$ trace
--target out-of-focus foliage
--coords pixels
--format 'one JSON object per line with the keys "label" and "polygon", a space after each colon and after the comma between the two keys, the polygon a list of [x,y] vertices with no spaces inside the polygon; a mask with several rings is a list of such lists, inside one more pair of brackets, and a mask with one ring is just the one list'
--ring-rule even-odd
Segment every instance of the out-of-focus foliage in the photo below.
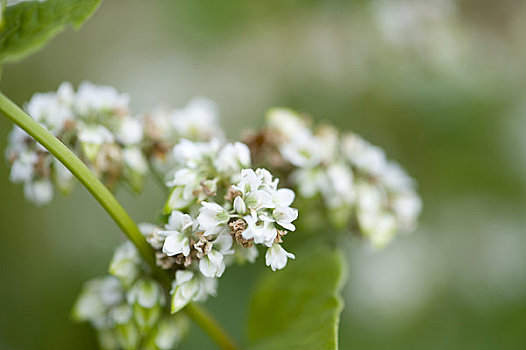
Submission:
{"label": "out-of-focus foliage", "polygon": [[[240,129],[262,123],[264,110],[277,105],[288,106],[355,131],[387,150],[388,156],[397,159],[418,181],[425,209],[420,230],[378,253],[357,241],[351,246],[349,266],[351,276],[343,293],[347,303],[340,329],[340,348],[397,349],[521,349],[525,347],[526,305],[525,211],[526,207],[526,170],[525,47],[526,5],[516,0],[415,1],[431,7],[403,6],[413,1],[292,1],[252,2],[108,0],[79,33],[65,32],[41,51],[17,65],[5,65],[1,89],[21,103],[37,91],[52,90],[65,79],[77,84],[85,78],[130,92],[136,111],[147,110],[161,102],[180,107],[194,95],[204,95],[218,102],[225,127],[233,138]],[[18,187],[8,184],[6,166],[0,164],[0,233],[0,349],[92,349],[95,341],[89,329],[70,322],[68,313],[83,281],[104,271],[118,238],[118,230],[82,189],[39,210],[24,202]],[[217,297],[206,304],[232,334],[242,340],[250,285],[263,269],[244,267],[226,273]],[[139,201],[122,191],[118,196],[138,221],[151,220],[164,196],[150,181]],[[182,349],[206,349],[213,345],[194,326]],[[12,126],[0,118],[0,144]]]}
{"label": "out-of-focus foliage", "polygon": [[2,18],[3,22],[0,31],[0,61],[17,61],[40,48],[55,35],[64,30],[70,25],[78,29],[90,16],[100,4],[101,0],[48,0],[44,2],[31,1],[20,3],[6,8]]}

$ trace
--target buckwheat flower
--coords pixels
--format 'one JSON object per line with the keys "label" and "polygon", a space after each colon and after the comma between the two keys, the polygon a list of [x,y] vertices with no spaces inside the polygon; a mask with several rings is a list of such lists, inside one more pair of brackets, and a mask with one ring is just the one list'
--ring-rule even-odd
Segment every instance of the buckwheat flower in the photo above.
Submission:
{"label": "buckwheat flower", "polygon": [[33,95],[30,101],[26,104],[25,108],[30,116],[45,127],[51,132],[56,135],[63,127],[66,121],[72,119],[72,113],[69,107],[57,99],[55,93],[38,93]]}
{"label": "buckwheat flower", "polygon": [[256,213],[251,214],[253,215],[248,215],[243,218],[247,225],[247,229],[243,231],[242,235],[244,239],[249,240],[253,240],[255,244],[263,244],[269,247],[273,244],[274,241],[277,236],[277,230],[272,223],[272,219],[267,217],[266,220],[260,220]]}
{"label": "buckwheat flower", "polygon": [[395,196],[392,204],[393,210],[402,229],[407,232],[414,230],[419,215],[422,209],[422,200],[416,193],[412,192],[408,192],[403,194]]}
{"label": "buckwheat flower", "polygon": [[344,206],[349,206],[353,204],[355,197],[355,193],[353,181],[353,174],[351,168],[342,163],[336,163],[330,165],[327,169],[323,184],[321,187],[321,191],[324,197],[325,202],[329,208],[338,208]]}
{"label": "buckwheat flower", "polygon": [[233,254],[235,252],[231,249],[233,242],[232,237],[228,234],[224,233],[219,235],[216,239],[212,241],[210,247],[207,252],[202,252],[205,254],[199,261],[199,268],[201,272],[204,276],[212,278],[215,277],[221,277],[225,269],[224,256]]}
{"label": "buckwheat flower", "polygon": [[221,206],[216,203],[202,201],[201,203],[202,207],[200,209],[197,219],[200,228],[204,230],[204,235],[207,236],[218,234],[223,228],[227,223],[230,218],[230,214]]}
{"label": "buckwheat flower", "polygon": [[284,144],[280,147],[280,151],[283,158],[295,166],[303,168],[310,168],[319,164],[322,157],[322,151],[321,146],[316,138],[310,134],[299,134],[290,141]]}
{"label": "buckwheat flower", "polygon": [[75,304],[73,312],[74,317],[78,320],[85,321],[90,321],[95,328],[109,327],[107,315],[110,309],[119,305],[124,301],[124,292],[121,284],[118,279],[112,276],[105,276],[107,277],[98,278],[88,281],[84,286]]}
{"label": "buckwheat flower", "polygon": [[175,313],[182,309],[189,303],[193,301],[205,301],[209,295],[215,295],[217,287],[217,280],[213,278],[208,278],[198,273],[197,274],[189,270],[178,270],[174,281],[172,285],[172,299],[171,312]]}
{"label": "buckwheat flower", "polygon": [[152,308],[157,305],[163,305],[165,302],[163,291],[161,286],[155,281],[152,279],[141,278],[129,289],[127,296],[127,301],[129,305],[137,304],[145,308]]}
{"label": "buckwheat flower", "polygon": [[100,111],[109,112],[120,110],[127,110],[129,103],[129,96],[126,94],[121,94],[114,88],[110,86],[99,86],[89,82],[82,82],[79,86],[76,96],[74,106],[77,112],[82,115],[87,115],[91,113],[96,113]]}
{"label": "buckwheat flower", "polygon": [[177,133],[183,137],[194,140],[206,140],[218,135],[218,130],[221,130],[218,126],[218,113],[216,104],[207,98],[197,97],[192,99],[185,108],[173,111],[171,118],[173,126]]}
{"label": "buckwheat flower", "polygon": [[290,231],[295,231],[295,226],[291,223],[298,218],[298,213],[297,209],[291,208],[287,206],[282,207],[278,207],[274,209],[272,215],[277,224],[286,229]]}
{"label": "buckwheat flower", "polygon": [[251,161],[250,155],[250,151],[246,145],[239,142],[233,144],[229,143],[220,150],[218,155],[214,162],[215,167],[219,172],[228,174],[235,173],[239,173],[241,169],[250,167]]}
{"label": "buckwheat flower", "polygon": [[34,167],[38,160],[38,157],[36,152],[28,150],[25,150],[20,153],[14,161],[11,166],[10,177],[9,176],[11,182],[18,183],[30,181],[33,177],[34,173]]}
{"label": "buckwheat flower", "polygon": [[112,133],[105,127],[101,125],[84,125],[79,131],[78,138],[82,145],[83,151],[87,158],[93,161],[96,157],[99,151],[102,144],[113,143],[114,141],[114,137]]}
{"label": "buckwheat flower", "polygon": [[345,135],[342,141],[342,146],[344,154],[351,163],[358,168],[374,176],[379,176],[384,172],[387,165],[386,157],[384,151],[379,147],[371,144],[356,134],[350,134]]}
{"label": "buckwheat flower", "polygon": [[298,192],[302,197],[307,198],[312,198],[317,195],[326,184],[327,179],[324,170],[318,167],[310,169],[298,169],[291,173],[291,180],[296,184]]}
{"label": "buckwheat flower", "polygon": [[154,343],[156,347],[162,350],[167,350],[176,348],[177,345],[183,338],[188,331],[189,325],[188,320],[182,317],[173,316],[171,317],[166,317],[161,320],[156,328],[156,333],[154,339]]}
{"label": "buckwheat flower", "polygon": [[129,287],[136,279],[138,277],[141,270],[141,259],[135,247],[131,242],[127,241],[116,249],[109,266],[109,273],[114,276],[120,279],[123,284]]}
{"label": "buckwheat flower", "polygon": [[196,142],[190,141],[186,139],[183,139],[173,147],[173,155],[176,162],[183,164],[191,168],[196,168],[202,163],[205,158],[210,158],[216,155],[219,149],[220,145],[219,140],[214,139],[209,142]]}
{"label": "buckwheat flower", "polygon": [[358,220],[362,231],[369,239],[374,247],[381,249],[387,245],[393,238],[396,233],[397,227],[396,217],[390,213],[385,211],[371,212],[360,211],[358,214]]}
{"label": "buckwheat flower", "polygon": [[24,194],[27,199],[35,204],[35,205],[40,206],[44,205],[48,203],[52,200],[53,196],[53,186],[50,180],[37,180],[35,181],[30,181],[25,183],[24,188]]}
{"label": "buckwheat flower", "polygon": [[270,268],[274,271],[282,269],[287,265],[287,259],[295,259],[295,255],[286,251],[282,248],[280,244],[274,243],[271,247],[267,249],[267,251],[265,255],[266,265],[272,267]]}
{"label": "buckwheat flower", "polygon": [[190,255],[190,243],[189,236],[197,227],[197,223],[187,214],[177,211],[173,211],[169,219],[169,222],[165,225],[166,231],[159,231],[159,235],[164,236],[165,240],[163,246],[162,251],[169,256],[173,256],[179,254],[186,256]]}
{"label": "buckwheat flower", "polygon": [[148,165],[146,160],[143,154],[139,148],[135,147],[130,147],[132,148],[127,148],[123,149],[122,154],[123,160],[126,166],[131,170],[141,175],[145,175],[148,170]]}
{"label": "buckwheat flower", "polygon": [[137,144],[142,141],[143,137],[143,129],[142,125],[138,119],[129,117],[123,119],[120,124],[117,130],[116,135],[117,140],[121,143],[125,145],[133,145]]}
{"label": "buckwheat flower", "polygon": [[305,118],[303,118],[296,112],[290,109],[282,108],[273,108],[268,111],[266,118],[268,124],[271,128],[279,131],[282,136],[289,140],[293,139],[297,135],[307,135],[311,134],[310,128]]}

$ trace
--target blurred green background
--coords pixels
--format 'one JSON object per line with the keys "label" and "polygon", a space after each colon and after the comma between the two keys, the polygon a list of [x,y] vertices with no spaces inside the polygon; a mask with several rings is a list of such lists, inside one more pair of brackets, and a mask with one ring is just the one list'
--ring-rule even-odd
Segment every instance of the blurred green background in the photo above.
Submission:
{"label": "blurred green background", "polygon": [[[350,277],[344,292],[346,303],[340,329],[341,349],[526,349],[526,137],[526,35],[526,2],[518,0],[484,1],[411,0],[337,1],[300,0],[254,2],[238,0],[168,1],[106,0],[96,14],[80,31],[61,34],[44,49],[20,63],[5,66],[0,84],[2,91],[21,104],[35,92],[55,90],[64,79],[77,84],[83,80],[112,85],[132,95],[132,107],[138,114],[160,104],[182,106],[194,95],[208,96],[218,102],[224,126],[233,139],[243,128],[259,126],[266,108],[282,104],[312,114],[315,119],[329,121],[344,129],[352,129],[386,149],[389,156],[399,161],[418,181],[425,208],[419,229],[379,252],[356,240],[348,252]],[[69,198],[57,197],[50,206],[38,209],[24,201],[21,187],[9,183],[6,163],[0,161],[0,349],[92,349],[96,345],[90,327],[70,321],[70,309],[83,281],[105,273],[113,249],[123,236],[99,206],[79,185]],[[265,271],[260,267],[231,268],[221,280],[219,296],[206,304],[236,338],[243,339],[246,307],[253,279]],[[153,221],[164,195],[151,182],[140,197],[121,191],[117,196],[137,221]],[[207,338],[194,326],[190,336],[181,347],[185,349],[213,348]],[[11,124],[0,118],[0,150],[4,151]]]}

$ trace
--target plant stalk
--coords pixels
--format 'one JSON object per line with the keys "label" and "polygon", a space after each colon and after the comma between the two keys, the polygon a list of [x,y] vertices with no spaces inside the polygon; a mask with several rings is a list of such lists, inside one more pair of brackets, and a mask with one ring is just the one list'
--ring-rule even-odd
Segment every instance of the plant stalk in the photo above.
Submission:
{"label": "plant stalk", "polygon": [[[113,195],[97,178],[81,160],[66,146],[7,97],[0,91],[0,112],[30,135],[62,163],[81,183],[94,197],[116,223],[127,237],[135,246],[144,260],[151,268],[154,275],[164,285],[169,287],[171,278],[166,272],[157,267],[153,248],[149,245],[135,223]],[[184,310],[217,344],[221,349],[228,350],[237,349],[236,345],[211,316],[200,307],[190,304]]]}

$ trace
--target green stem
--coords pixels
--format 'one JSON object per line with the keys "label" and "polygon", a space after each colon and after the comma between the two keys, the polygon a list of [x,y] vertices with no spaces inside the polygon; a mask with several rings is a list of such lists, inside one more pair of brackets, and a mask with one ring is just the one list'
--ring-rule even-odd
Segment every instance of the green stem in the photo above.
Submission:
{"label": "green stem", "polygon": [[[147,242],[135,223],[109,190],[105,187],[89,169],[72,151],[7,97],[0,91],[0,112],[30,135],[54,156],[73,174],[101,205],[121,229],[130,241],[135,245],[141,256],[151,268],[156,277],[165,285],[169,287],[171,279],[169,275],[157,267],[153,249]],[[217,343],[220,348],[227,350],[237,349],[234,342],[224,332],[214,319],[203,310],[195,305],[188,305],[185,309],[187,314]]]}
{"label": "green stem", "polygon": [[228,350],[237,350],[238,348],[236,344],[228,337],[226,332],[220,327],[206,310],[198,305],[194,304],[189,304],[183,309],[185,313],[197,323],[200,325],[200,326],[221,349]]}

